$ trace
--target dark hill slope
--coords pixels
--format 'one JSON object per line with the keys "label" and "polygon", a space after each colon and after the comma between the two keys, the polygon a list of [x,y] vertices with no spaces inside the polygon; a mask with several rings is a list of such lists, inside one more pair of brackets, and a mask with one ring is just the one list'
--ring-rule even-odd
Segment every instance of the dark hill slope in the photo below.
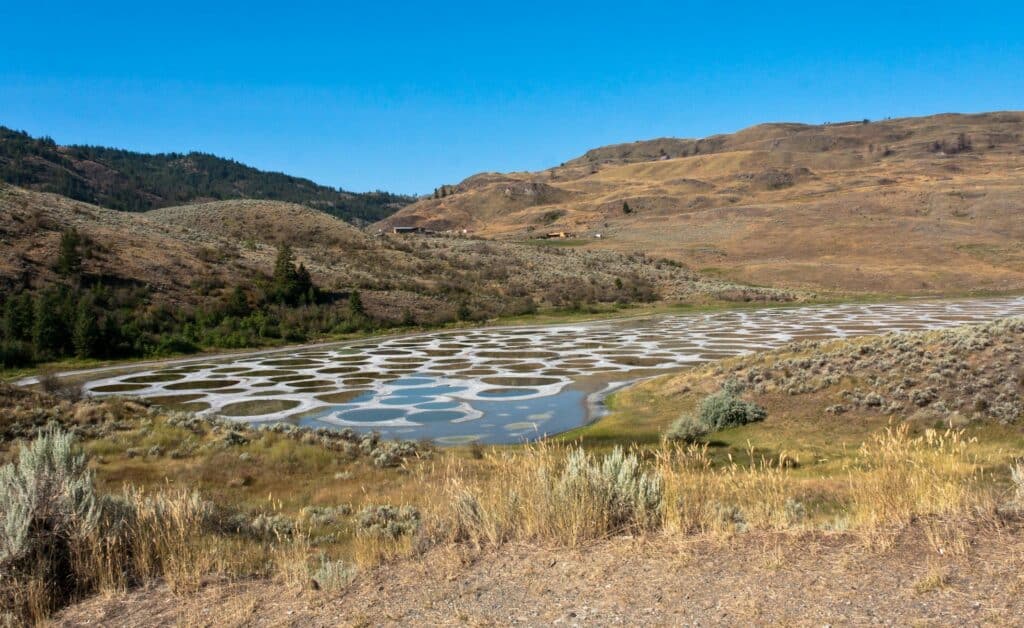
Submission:
{"label": "dark hill slope", "polygon": [[59,194],[112,209],[127,211],[145,211],[162,207],[217,200],[246,199],[276,200],[302,204],[352,222],[368,222],[382,219],[413,201],[412,197],[381,192],[355,193],[319,185],[309,180],[274,172],[262,171],[232,160],[198,152],[147,154],[111,148],[88,146],[60,146],[50,138],[34,138],[25,133],[0,126],[0,180],[25,188]]}

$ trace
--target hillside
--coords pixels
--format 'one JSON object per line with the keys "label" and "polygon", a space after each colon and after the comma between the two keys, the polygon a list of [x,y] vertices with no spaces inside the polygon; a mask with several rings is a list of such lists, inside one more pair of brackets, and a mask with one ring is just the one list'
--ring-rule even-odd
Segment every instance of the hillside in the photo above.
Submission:
{"label": "hillside", "polygon": [[[697,303],[720,301],[789,301],[809,296],[799,292],[751,287],[702,276],[676,263],[637,255],[455,237],[370,235],[341,220],[302,205],[276,201],[236,200],[164,208],[143,213],[120,212],[60,196],[0,185],[0,367],[24,366],[66,356],[117,358],[177,353],[205,347],[232,348],[306,340],[399,326],[432,326],[461,320],[472,321],[552,310],[609,309],[658,300]],[[284,298],[273,277],[285,244],[291,249],[293,273],[305,272],[311,283]],[[74,251],[72,269],[60,266],[68,247]]]}
{"label": "hillside", "polygon": [[0,181],[39,191],[55,193],[112,209],[136,212],[180,204],[229,199],[267,199],[302,204],[352,222],[364,222],[382,219],[412,201],[411,197],[380,192],[354,193],[319,185],[309,180],[274,172],[265,172],[228,159],[198,152],[149,154],[95,146],[59,146],[51,138],[37,138],[0,126]]}
{"label": "hillside", "polygon": [[534,173],[480,174],[453,186],[444,186],[438,198],[422,199],[379,223],[380,227],[419,225],[437,229],[466,229],[477,234],[515,240],[564,229],[589,239],[586,248],[636,251],[680,261],[697,270],[748,283],[820,290],[921,293],[1024,289],[1024,176],[1024,112],[1004,112],[973,115],[949,115],[823,125],[763,124],[731,134],[698,139],[661,139],[599,148],[550,169]]}
{"label": "hillside", "polygon": [[531,298],[539,305],[562,305],[574,297],[584,303],[626,297],[633,288],[645,290],[648,298],[675,300],[702,298],[789,300],[799,295],[705,279],[682,267],[639,256],[463,238],[371,236],[345,222],[300,205],[271,201],[226,201],[166,208],[140,214],[114,211],[51,194],[43,194],[9,186],[0,188],[0,236],[4,245],[0,258],[0,285],[5,292],[43,287],[59,280],[53,268],[61,232],[74,226],[91,245],[83,263],[84,274],[111,283],[151,286],[155,299],[172,305],[195,304],[210,296],[195,289],[198,283],[214,284],[214,294],[236,285],[252,286],[256,279],[269,276],[279,245],[289,243],[323,289],[347,291],[353,288],[365,289],[382,308],[379,314],[401,317],[403,307],[423,314],[448,312],[465,299],[500,311],[516,299]]}

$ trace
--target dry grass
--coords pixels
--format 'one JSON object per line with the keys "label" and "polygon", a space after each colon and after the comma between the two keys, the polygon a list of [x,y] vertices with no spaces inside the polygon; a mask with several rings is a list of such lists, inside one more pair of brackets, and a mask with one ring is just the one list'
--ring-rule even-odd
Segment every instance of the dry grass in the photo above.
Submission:
{"label": "dry grass", "polygon": [[492,452],[486,460],[493,468],[486,480],[468,480],[458,467],[450,469],[440,503],[432,504],[437,523],[436,531],[448,541],[467,541],[477,546],[498,545],[511,541],[549,542],[570,547],[614,533],[642,533],[656,525],[661,496],[660,481],[641,466],[636,452],[623,453],[620,449],[603,457],[588,455],[582,450],[541,443],[515,452]]}
{"label": "dry grass", "polygon": [[[678,260],[693,268],[750,284],[864,292],[933,292],[1023,289],[1024,273],[1017,250],[1024,233],[1014,208],[1024,194],[1019,177],[1022,115],[1019,111],[965,116],[945,115],[840,125],[763,125],[701,140],[651,140],[595,149],[580,158],[541,172],[471,176],[446,198],[420,200],[381,222],[386,225],[422,224],[439,228],[467,228],[482,235],[520,239],[548,231],[568,230],[588,239],[587,249],[637,251]],[[973,150],[954,154],[934,150],[934,142],[948,142],[962,132],[973,140]],[[538,219],[559,212],[555,224],[539,225]],[[622,211],[624,201],[634,210],[629,215]]]}
{"label": "dry grass", "polygon": [[[706,445],[675,446],[667,444],[621,452],[589,453],[572,445],[543,443],[517,449],[491,449],[478,458],[470,452],[449,451],[398,476],[406,490],[393,495],[422,511],[422,523],[414,533],[383,534],[345,519],[332,537],[310,533],[316,526],[311,516],[294,518],[294,532],[257,537],[232,531],[197,493],[180,489],[143,490],[127,487],[116,500],[120,511],[133,513],[116,530],[82,539],[73,552],[78,591],[116,592],[161,579],[178,595],[191,596],[209,579],[269,578],[292,587],[308,587],[319,578],[332,588],[348,586],[354,565],[362,573],[437,545],[488,548],[524,543],[559,548],[582,547],[599,540],[622,536],[697,537],[718,542],[746,532],[827,534],[835,529],[860,538],[865,547],[885,548],[914,522],[925,522],[927,542],[938,556],[963,556],[969,544],[970,526],[991,524],[1008,491],[985,472],[987,449],[958,431],[930,432],[916,437],[904,425],[882,429],[853,453],[840,478],[813,476],[783,457],[759,457],[751,451],[744,462],[715,463]],[[53,608],[47,583],[31,579],[21,583],[25,607],[40,622]],[[766,546],[762,553],[763,564],[777,570],[786,564],[780,549]],[[928,592],[946,581],[933,574],[921,578],[918,589]],[[275,502],[268,512],[290,513]]]}
{"label": "dry grass", "polygon": [[5,595],[12,604],[11,610],[34,623],[41,623],[60,605],[83,595],[115,593],[161,581],[178,595],[192,595],[210,578],[271,578],[286,584],[307,584],[309,579],[308,547],[304,534],[260,540],[224,533],[211,528],[209,505],[193,492],[175,489],[153,494],[127,487],[124,493],[113,501],[102,526],[71,541],[67,576],[75,580],[70,584],[52,581],[45,570],[25,576],[17,582],[4,584]]}
{"label": "dry grass", "polygon": [[714,464],[706,445],[668,446],[636,451],[646,459],[640,470],[661,488],[648,518],[618,518],[601,491],[577,491],[567,494],[563,484],[568,461],[579,449],[542,443],[512,452],[492,452],[485,458],[494,470],[488,477],[467,482],[459,464],[449,469],[446,490],[424,507],[434,518],[435,531],[446,541],[467,541],[477,546],[496,546],[511,542],[538,542],[571,547],[596,539],[659,530],[675,535],[700,534],[722,539],[744,531],[839,531],[856,533],[869,545],[891,539],[916,519],[934,521],[927,532],[932,545],[940,552],[963,553],[962,525],[992,516],[1005,492],[986,477],[978,443],[957,431],[911,436],[907,425],[886,428],[872,437],[851,459],[842,478],[821,478],[795,468],[789,457],[759,458],[751,452],[746,463]]}
{"label": "dry grass", "polygon": [[932,592],[949,586],[951,578],[948,569],[941,565],[933,564],[928,570],[915,584],[915,590],[920,594]]}
{"label": "dry grass", "polygon": [[859,468],[850,469],[851,525],[856,528],[873,531],[889,527],[905,525],[915,518],[925,515],[943,517],[994,510],[993,496],[985,488],[982,466],[972,447],[977,441],[966,439],[962,431],[949,430],[943,433],[928,429],[921,437],[908,437],[909,426],[905,425],[889,428],[863,445],[858,456]]}

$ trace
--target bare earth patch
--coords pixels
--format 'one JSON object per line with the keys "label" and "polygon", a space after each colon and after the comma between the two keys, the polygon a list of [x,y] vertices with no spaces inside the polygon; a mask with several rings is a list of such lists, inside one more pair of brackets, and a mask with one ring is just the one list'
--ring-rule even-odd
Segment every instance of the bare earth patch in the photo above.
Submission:
{"label": "bare earth patch", "polygon": [[1024,614],[1020,575],[1024,562],[1024,539],[1018,528],[969,530],[970,543],[963,555],[937,554],[918,525],[903,533],[888,550],[869,549],[850,536],[749,533],[722,540],[657,536],[645,540],[622,538],[596,543],[578,550],[553,550],[519,545],[481,554],[461,547],[435,549],[420,558],[394,563],[363,574],[345,592],[333,593],[293,588],[267,581],[208,583],[196,596],[176,597],[165,587],[85,601],[57,616],[57,626],[254,625],[276,626],[503,624],[768,624],[813,625],[840,624],[1009,625]]}

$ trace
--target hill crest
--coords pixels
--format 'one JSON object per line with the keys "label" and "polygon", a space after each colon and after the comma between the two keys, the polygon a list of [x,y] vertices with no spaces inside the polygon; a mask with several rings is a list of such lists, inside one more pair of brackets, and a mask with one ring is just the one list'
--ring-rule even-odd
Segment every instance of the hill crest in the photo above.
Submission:
{"label": "hill crest", "polygon": [[677,260],[693,268],[741,282],[803,289],[872,292],[917,293],[1024,290],[1024,260],[1018,245],[1024,237],[1024,181],[1024,112],[993,112],[817,125],[770,123],[700,139],[662,138],[597,148],[555,167],[532,173],[481,173],[447,189],[441,198],[421,199],[377,224],[378,229],[413,225],[507,239],[533,239],[550,232],[574,233],[582,247],[641,252]]}
{"label": "hill crest", "polygon": [[381,191],[356,193],[317,184],[309,180],[280,173],[263,171],[235,161],[200,152],[150,154],[97,146],[59,145],[49,137],[38,138],[0,126],[0,180],[20,187],[63,195],[73,199],[117,210],[136,212],[189,203],[235,199],[262,199],[299,203],[352,222],[363,223],[382,219],[415,199]]}

